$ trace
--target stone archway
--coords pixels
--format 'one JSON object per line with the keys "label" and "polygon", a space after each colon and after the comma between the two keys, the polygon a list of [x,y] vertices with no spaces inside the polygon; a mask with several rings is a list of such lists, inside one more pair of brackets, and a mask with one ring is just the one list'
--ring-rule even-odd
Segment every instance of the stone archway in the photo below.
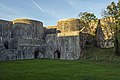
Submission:
{"label": "stone archway", "polygon": [[35,59],[39,58],[43,58],[43,53],[41,51],[37,50],[36,52],[35,50],[34,57]]}
{"label": "stone archway", "polygon": [[61,56],[60,51],[56,50],[54,53],[54,59],[60,59],[60,54]]}

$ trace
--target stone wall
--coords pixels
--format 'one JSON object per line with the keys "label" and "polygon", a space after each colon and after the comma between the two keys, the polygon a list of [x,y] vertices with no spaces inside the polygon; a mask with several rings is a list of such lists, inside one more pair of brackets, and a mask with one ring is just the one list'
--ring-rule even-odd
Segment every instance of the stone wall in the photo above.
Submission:
{"label": "stone wall", "polygon": [[43,23],[39,21],[32,20],[26,19],[17,19],[13,21],[13,31],[12,29],[13,35],[11,35],[15,38],[25,38],[29,39],[36,38],[43,38],[44,34],[44,32]]}
{"label": "stone wall", "polygon": [[1,29],[0,36],[0,60],[9,60],[26,59],[41,58],[45,57],[43,55],[45,52],[45,45],[44,34],[45,34],[44,30],[43,23],[39,21],[27,19],[17,19],[12,22],[6,21],[4,21],[0,20],[0,31]]}
{"label": "stone wall", "polygon": [[88,25],[83,27],[80,31],[83,33],[87,33],[93,35],[95,35],[96,28],[98,23],[98,21],[92,21],[88,23]]}
{"label": "stone wall", "polygon": [[0,20],[0,49],[6,48],[3,46],[6,45],[6,47],[10,47],[11,46],[7,46],[8,42],[12,41],[11,40],[10,37],[11,39],[11,32],[12,26],[12,22],[3,20]]}
{"label": "stone wall", "polygon": [[61,31],[61,32],[65,32],[78,31],[82,29],[83,28],[83,24],[82,26],[83,23],[80,23],[80,19],[70,18],[66,19],[63,19],[58,21],[57,24],[57,29]]}
{"label": "stone wall", "polygon": [[104,34],[100,23],[100,19],[98,22],[98,24],[96,30],[96,46],[101,48],[102,46],[103,48],[103,44],[102,44],[104,41]]}
{"label": "stone wall", "polygon": [[46,35],[46,39],[45,37],[46,42],[46,46],[45,57],[48,58],[54,58],[54,55],[53,55],[56,50],[58,50],[58,48],[57,41],[58,43],[57,38],[57,34],[50,34]]}
{"label": "stone wall", "polygon": [[74,60],[79,59],[81,50],[80,45],[79,36],[61,36],[63,37],[58,37],[58,45],[60,46],[61,54],[61,59],[63,59]]}
{"label": "stone wall", "polygon": [[0,37],[5,38],[10,38],[11,37],[11,33],[12,23],[11,21],[0,20]]}
{"label": "stone wall", "polygon": [[114,18],[110,17],[105,18],[101,19],[100,18],[100,23],[105,36],[104,35],[105,40],[110,39],[112,39],[114,35],[114,29],[113,31],[114,24],[114,20],[115,22]]}
{"label": "stone wall", "polygon": [[96,43],[97,47],[104,48],[109,48],[114,46],[112,37],[113,37],[114,32],[109,28],[105,26],[111,26],[111,24],[112,22],[109,23],[109,19],[102,19],[101,22],[99,20],[98,23],[93,21],[89,23],[87,27],[85,26],[84,22],[81,22],[80,19],[71,18],[69,19],[63,19],[58,21],[56,26],[43,27],[43,23],[39,21],[27,19],[17,19],[12,22],[8,21],[0,20],[0,60],[9,60],[26,59],[45,58],[61,59],[74,60],[78,59],[82,56],[83,56],[85,52],[85,48],[86,44],[93,42],[95,38],[97,42]]}
{"label": "stone wall", "polygon": [[[69,36],[71,35],[66,35],[66,36],[62,34],[64,33],[54,34],[50,34],[46,36],[46,50],[45,55],[46,53],[46,58],[51,58],[55,59],[58,58],[62,59],[75,60],[79,58],[80,56],[81,49],[80,46],[79,34],[80,33],[76,32],[77,35],[73,35]],[[56,52],[58,53],[60,54],[56,54]]]}
{"label": "stone wall", "polygon": [[[35,57],[34,50],[33,52],[34,48],[35,47],[31,47],[31,49],[28,45],[28,47],[22,47],[21,50],[9,49],[4,49],[0,50],[0,60],[14,60],[27,59],[34,59]],[[22,48],[23,48],[23,49],[22,50]]]}
{"label": "stone wall", "polygon": [[0,52],[0,60],[14,60],[23,59],[23,55],[17,50],[11,49],[7,50],[9,49],[1,49]]}
{"label": "stone wall", "polygon": [[[41,43],[44,41],[38,42],[41,40],[34,40],[30,39],[32,40],[26,40],[29,42],[27,42],[24,40],[17,40],[9,39],[11,40],[7,42],[9,42],[7,50],[5,47],[1,48],[0,49],[0,60],[10,60],[25,59],[30,59],[39,58],[43,58],[45,53],[45,43]],[[10,41],[13,41],[13,45],[12,42],[10,45]],[[15,45],[15,41],[17,41],[17,42]],[[31,43],[33,44],[30,44]],[[3,45],[4,47],[4,44]]]}
{"label": "stone wall", "polygon": [[109,48],[114,47],[114,43],[113,40],[114,42],[113,37],[113,32],[112,34],[113,30],[112,32],[110,28],[109,27],[111,26],[108,26],[108,28],[104,25],[108,25],[108,23],[106,22],[102,23],[104,22],[101,22],[101,20],[99,20],[98,25],[96,29],[96,46],[100,48]]}

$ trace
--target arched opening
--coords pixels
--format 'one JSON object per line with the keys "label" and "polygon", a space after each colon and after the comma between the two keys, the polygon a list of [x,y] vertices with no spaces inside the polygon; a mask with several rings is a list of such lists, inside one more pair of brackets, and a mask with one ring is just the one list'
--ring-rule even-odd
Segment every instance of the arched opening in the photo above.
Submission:
{"label": "arched opening", "polygon": [[35,60],[37,58],[43,58],[43,55],[41,51],[37,50],[38,51],[35,51],[34,56]]}
{"label": "arched opening", "polygon": [[4,44],[5,49],[8,49],[8,45],[9,45],[8,41],[5,41]]}
{"label": "arched opening", "polygon": [[54,57],[55,59],[59,59],[60,57],[60,53],[57,49],[54,53]]}

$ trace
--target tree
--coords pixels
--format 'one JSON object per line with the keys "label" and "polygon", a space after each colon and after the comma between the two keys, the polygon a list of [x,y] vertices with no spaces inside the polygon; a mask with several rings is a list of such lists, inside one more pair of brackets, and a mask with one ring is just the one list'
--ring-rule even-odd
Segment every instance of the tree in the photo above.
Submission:
{"label": "tree", "polygon": [[96,21],[97,20],[96,16],[92,13],[84,12],[80,12],[79,15],[80,19],[86,23],[88,23],[92,21],[92,20]]}
{"label": "tree", "polygon": [[[85,29],[89,31],[91,30],[90,26],[92,21],[95,22],[98,20],[96,16],[92,13],[86,12],[80,12],[79,15],[80,19],[80,23],[82,20],[84,23],[84,28],[82,29]],[[86,32],[87,32],[87,31],[86,30]]]}
{"label": "tree", "polygon": [[107,6],[107,7],[103,12],[103,16],[106,17],[110,17],[114,18],[113,21],[114,19],[113,23],[114,21],[114,27],[110,27],[113,28],[114,28],[114,36],[115,40],[114,41],[115,47],[115,51],[116,55],[120,55],[120,49],[119,51],[120,47],[119,40],[120,42],[119,38],[120,40],[119,35],[119,31],[120,27],[119,29],[120,19],[120,0],[119,0],[117,4],[115,2],[111,2],[111,4]]}
{"label": "tree", "polygon": [[[91,21],[96,21],[97,20],[96,16],[92,13],[85,12],[81,12],[79,13],[80,21],[81,22],[85,23],[84,24],[84,28],[82,29],[88,28],[86,29],[91,30],[89,29],[90,27],[89,26],[91,25],[89,25]],[[80,56],[81,58],[84,54],[85,52],[85,48],[86,44],[85,46],[88,36],[88,34],[82,34],[80,35],[84,37],[85,38],[81,38],[80,41],[82,42],[81,46],[80,46],[82,50],[81,51],[81,55]]]}

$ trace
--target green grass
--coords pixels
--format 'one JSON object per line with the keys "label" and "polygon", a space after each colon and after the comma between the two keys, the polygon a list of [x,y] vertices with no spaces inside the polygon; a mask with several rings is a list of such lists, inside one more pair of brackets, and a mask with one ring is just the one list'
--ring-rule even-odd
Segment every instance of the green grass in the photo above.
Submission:
{"label": "green grass", "polygon": [[[116,56],[115,55],[114,50],[113,48],[109,49],[102,49],[91,46],[88,46],[85,56],[85,59],[78,60],[74,61],[64,60],[57,60],[45,59],[27,60],[9,61],[0,61],[0,80],[120,80],[120,57]],[[97,55],[97,59],[96,61],[96,57]]]}
{"label": "green grass", "polygon": [[34,60],[28,60],[10,61],[1,61],[0,64],[0,80],[120,80],[120,63],[118,62],[99,62],[81,61],[77,61],[59,60],[41,59],[38,59]]}
{"label": "green grass", "polygon": [[100,61],[111,61],[109,60],[114,61],[120,61],[120,57],[115,55],[114,50],[114,48],[105,49],[101,49],[93,46],[88,46],[86,50],[85,56],[87,60],[95,60],[97,56],[97,60]]}

